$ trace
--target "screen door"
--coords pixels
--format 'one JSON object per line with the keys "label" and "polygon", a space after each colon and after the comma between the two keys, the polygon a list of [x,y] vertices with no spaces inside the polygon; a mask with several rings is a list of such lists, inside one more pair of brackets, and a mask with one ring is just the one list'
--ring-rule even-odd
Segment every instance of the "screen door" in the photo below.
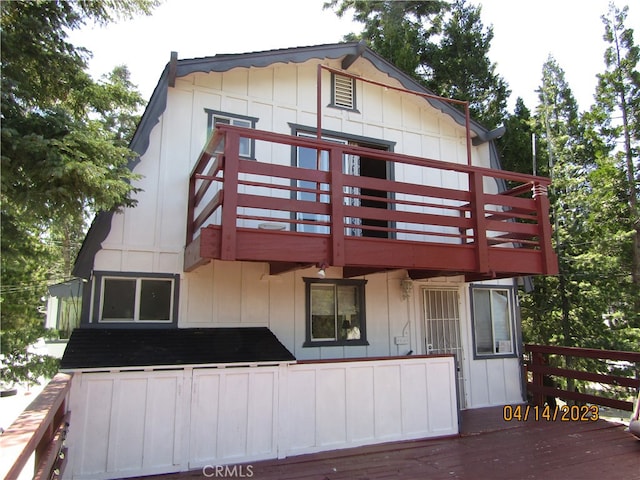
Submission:
{"label": "screen door", "polygon": [[424,302],[423,300],[424,315],[425,349],[426,354],[454,354],[456,361],[458,388],[458,393],[460,408],[465,408],[463,356],[463,350],[460,332],[459,291],[452,289],[423,289]]}

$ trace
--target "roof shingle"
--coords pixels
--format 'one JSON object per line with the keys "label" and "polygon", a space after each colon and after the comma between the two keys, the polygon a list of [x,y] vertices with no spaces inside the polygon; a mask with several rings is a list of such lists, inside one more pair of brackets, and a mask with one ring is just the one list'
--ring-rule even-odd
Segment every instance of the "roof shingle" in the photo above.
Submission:
{"label": "roof shingle", "polygon": [[296,361],[295,357],[283,346],[272,332],[267,327],[248,327],[242,328],[149,329],[81,328],[73,331],[61,361],[60,368],[64,370],[76,370],[101,368],[165,366],[170,365],[189,365]]}

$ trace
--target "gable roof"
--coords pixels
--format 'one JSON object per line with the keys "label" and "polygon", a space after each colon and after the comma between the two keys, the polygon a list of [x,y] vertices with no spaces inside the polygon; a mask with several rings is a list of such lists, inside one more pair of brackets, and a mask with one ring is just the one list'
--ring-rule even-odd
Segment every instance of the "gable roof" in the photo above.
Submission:
{"label": "gable roof", "polygon": [[[197,72],[223,72],[235,68],[264,67],[277,63],[301,63],[313,59],[343,59],[343,65],[345,69],[360,57],[369,61],[380,71],[399,81],[404,88],[423,93],[434,94],[414,79],[400,70],[361,42],[344,42],[346,43],[329,44],[235,54],[220,54],[209,57],[179,60],[172,53],[172,59],[165,67],[130,143],[130,148],[139,155],[129,162],[129,168],[134,169],[149,146],[150,133],[159,120],[166,107],[168,87],[173,85],[176,79]],[[94,219],[76,259],[73,271],[74,276],[88,279],[93,268],[94,258],[110,231],[113,212],[101,212]],[[465,125],[465,114],[448,103],[437,99],[424,98],[434,107],[453,118],[459,125]],[[481,141],[490,141],[494,136],[488,130],[472,120],[471,129]],[[491,147],[491,160],[493,168],[500,168],[497,152]]]}
{"label": "gable roof", "polygon": [[238,328],[149,329],[117,328],[80,328],[73,331],[61,360],[60,369],[67,370],[105,369],[112,368],[199,365],[237,363],[292,362],[296,359],[279,341],[267,327],[244,327]]}

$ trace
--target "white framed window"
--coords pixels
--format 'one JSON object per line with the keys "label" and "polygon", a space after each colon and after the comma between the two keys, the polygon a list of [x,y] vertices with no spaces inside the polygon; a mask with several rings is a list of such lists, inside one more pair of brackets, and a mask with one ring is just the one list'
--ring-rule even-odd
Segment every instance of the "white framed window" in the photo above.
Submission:
{"label": "white framed window", "polygon": [[501,356],[516,356],[514,333],[514,298],[513,288],[501,286],[484,286],[476,285],[471,287],[473,332],[474,342],[474,354],[476,358]]}
{"label": "white framed window", "polygon": [[177,320],[178,276],[174,275],[150,274],[137,274],[96,272],[95,279],[94,314],[92,318],[99,323],[122,324],[173,324]]}
{"label": "white framed window", "polygon": [[[216,124],[231,125],[246,128],[250,128],[255,129],[258,118],[235,114],[204,108],[207,115],[207,136],[209,136]],[[239,155],[244,158],[252,159],[255,158],[255,140],[248,138],[240,138]],[[224,143],[221,143],[215,153],[221,153],[224,148]]]}
{"label": "white framed window", "polygon": [[307,325],[305,346],[350,345],[368,345],[366,338],[366,323],[364,295],[366,280],[334,279],[323,279],[305,278],[306,292]]}

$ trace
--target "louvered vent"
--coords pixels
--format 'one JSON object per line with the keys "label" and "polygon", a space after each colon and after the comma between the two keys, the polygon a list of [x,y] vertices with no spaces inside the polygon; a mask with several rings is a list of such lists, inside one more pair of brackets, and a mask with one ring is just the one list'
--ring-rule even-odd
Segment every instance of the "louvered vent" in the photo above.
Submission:
{"label": "louvered vent", "polygon": [[354,92],[354,79],[349,77],[338,75],[334,75],[334,105],[345,108],[351,109],[355,109]]}

